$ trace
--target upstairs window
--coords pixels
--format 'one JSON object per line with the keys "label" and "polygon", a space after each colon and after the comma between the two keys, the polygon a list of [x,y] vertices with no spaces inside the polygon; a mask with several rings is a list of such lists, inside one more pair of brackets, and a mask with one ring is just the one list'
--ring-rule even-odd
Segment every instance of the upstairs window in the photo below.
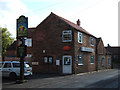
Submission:
{"label": "upstairs window", "polygon": [[78,33],[78,43],[83,43],[83,34],[79,32]]}
{"label": "upstairs window", "polygon": [[33,46],[32,45],[32,39],[26,39],[25,41],[25,45],[27,45],[29,47]]}
{"label": "upstairs window", "polygon": [[90,40],[91,38],[91,46],[94,46],[94,38],[91,37]]}
{"label": "upstairs window", "polygon": [[67,31],[63,31],[62,34],[62,41],[65,42],[71,42],[72,40],[72,31],[70,30],[65,30]]}
{"label": "upstairs window", "polygon": [[91,58],[91,64],[94,64],[94,55],[92,55]]}

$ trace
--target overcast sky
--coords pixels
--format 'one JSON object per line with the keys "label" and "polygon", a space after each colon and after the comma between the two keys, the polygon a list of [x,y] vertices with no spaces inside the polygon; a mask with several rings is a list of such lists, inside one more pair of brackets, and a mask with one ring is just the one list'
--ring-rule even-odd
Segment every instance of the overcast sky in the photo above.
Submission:
{"label": "overcast sky", "polygon": [[12,33],[12,37],[16,37],[16,19],[19,18],[20,15],[26,15],[24,16],[28,17],[28,27],[36,27],[41,22],[52,12],[74,23],[76,23],[77,19],[80,19],[81,23],[81,27],[82,27],[86,30],[93,35],[97,37],[101,37],[103,40],[105,46],[107,46],[108,42],[111,46],[118,46],[118,1],[120,1],[120,0],[0,0],[0,27],[5,27]]}

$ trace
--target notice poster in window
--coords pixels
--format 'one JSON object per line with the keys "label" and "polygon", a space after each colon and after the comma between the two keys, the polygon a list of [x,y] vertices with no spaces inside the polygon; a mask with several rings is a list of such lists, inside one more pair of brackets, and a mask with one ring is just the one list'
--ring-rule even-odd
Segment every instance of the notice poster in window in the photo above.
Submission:
{"label": "notice poster in window", "polygon": [[64,60],[64,65],[70,65],[70,58],[69,57],[65,57]]}
{"label": "notice poster in window", "polygon": [[56,60],[56,65],[59,66],[60,64],[60,60]]}

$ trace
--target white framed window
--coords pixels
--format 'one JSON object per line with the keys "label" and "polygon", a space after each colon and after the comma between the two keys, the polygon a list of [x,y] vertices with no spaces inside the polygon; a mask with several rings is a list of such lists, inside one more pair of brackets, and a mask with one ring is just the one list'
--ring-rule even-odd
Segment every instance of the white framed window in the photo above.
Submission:
{"label": "white framed window", "polygon": [[53,63],[53,57],[49,57],[49,63]]}
{"label": "white framed window", "polygon": [[25,41],[25,45],[27,45],[29,47],[33,46],[32,45],[32,38],[27,39]]}
{"label": "white framed window", "polygon": [[27,57],[30,57],[28,58],[32,57],[32,54],[27,54],[26,58]]}
{"label": "white framed window", "polygon": [[72,31],[70,30],[64,30],[66,31],[62,31],[62,41],[65,42],[71,42],[72,40]]}
{"label": "white framed window", "polygon": [[108,58],[108,59],[108,63],[110,66],[111,62],[110,58]]}
{"label": "white framed window", "polygon": [[82,55],[78,55],[78,65],[83,65],[83,56]]}
{"label": "white framed window", "polygon": [[89,38],[91,39],[91,46],[94,46],[94,38],[93,37]]}
{"label": "white framed window", "polygon": [[102,66],[104,66],[104,58],[102,58],[101,63]]}
{"label": "white framed window", "polygon": [[44,63],[48,63],[48,59],[45,55],[44,59]]}
{"label": "white framed window", "polygon": [[83,43],[83,34],[80,32],[78,32],[78,43]]}
{"label": "white framed window", "polygon": [[91,55],[91,64],[94,64],[94,55]]}

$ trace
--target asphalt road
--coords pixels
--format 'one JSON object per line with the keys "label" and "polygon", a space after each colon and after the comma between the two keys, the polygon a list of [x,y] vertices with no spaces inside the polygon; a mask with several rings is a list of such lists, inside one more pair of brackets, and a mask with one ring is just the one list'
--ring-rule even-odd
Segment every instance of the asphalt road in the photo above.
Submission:
{"label": "asphalt road", "polygon": [[3,78],[2,88],[118,88],[120,86],[119,83],[118,77],[119,73],[120,70],[116,69],[110,69],[108,70],[101,70],[97,72],[83,73],[72,75],[67,75],[63,76],[57,75],[42,75],[44,74],[37,75],[39,74],[34,75],[31,77],[27,78],[28,81],[25,83],[20,84],[16,84],[15,81],[12,81],[7,78]]}

